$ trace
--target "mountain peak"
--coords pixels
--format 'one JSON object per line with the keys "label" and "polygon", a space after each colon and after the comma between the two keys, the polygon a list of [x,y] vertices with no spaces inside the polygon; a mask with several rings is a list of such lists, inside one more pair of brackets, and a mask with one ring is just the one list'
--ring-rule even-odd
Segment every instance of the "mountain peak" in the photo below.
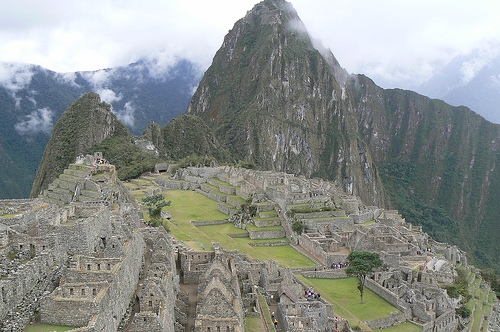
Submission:
{"label": "mountain peak", "polygon": [[132,136],[128,130],[117,118],[113,113],[109,104],[102,102],[100,97],[97,93],[89,92],[84,95],[73,103],[62,115],[55,125],[51,138],[46,147],[36,175],[31,194],[34,198],[53,181],[68,165],[74,161],[77,155],[87,153],[90,148],[103,141],[107,138],[115,135],[132,138]]}

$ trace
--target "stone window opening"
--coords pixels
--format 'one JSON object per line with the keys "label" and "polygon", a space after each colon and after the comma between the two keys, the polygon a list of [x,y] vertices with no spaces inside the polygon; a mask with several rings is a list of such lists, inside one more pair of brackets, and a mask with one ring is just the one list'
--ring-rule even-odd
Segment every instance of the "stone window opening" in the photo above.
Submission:
{"label": "stone window opening", "polygon": [[149,301],[149,306],[152,307],[152,301]]}
{"label": "stone window opening", "polygon": [[99,264],[97,264],[97,270],[100,270],[101,269],[101,265]]}
{"label": "stone window opening", "polygon": [[87,270],[89,270],[90,272],[91,268],[91,264],[88,264],[87,266]]}
{"label": "stone window opening", "polygon": [[111,269],[111,265],[109,262],[107,265],[107,270],[110,270]]}
{"label": "stone window opening", "polygon": [[81,295],[84,296],[85,294],[85,289],[82,289],[81,291]]}
{"label": "stone window opening", "polygon": [[72,288],[70,288],[70,295],[74,295],[74,289]]}
{"label": "stone window opening", "polygon": [[96,290],[95,287],[92,291],[93,296],[97,295],[96,294]]}

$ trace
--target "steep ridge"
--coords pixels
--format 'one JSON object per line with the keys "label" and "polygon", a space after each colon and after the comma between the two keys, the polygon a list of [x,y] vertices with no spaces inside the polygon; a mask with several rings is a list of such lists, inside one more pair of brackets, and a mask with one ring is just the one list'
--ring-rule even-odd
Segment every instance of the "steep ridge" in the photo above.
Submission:
{"label": "steep ridge", "polygon": [[77,155],[87,153],[94,146],[99,143],[103,142],[106,138],[114,136],[123,138],[131,141],[133,137],[126,127],[121,123],[111,111],[111,106],[105,102],[101,102],[99,95],[95,93],[87,93],[79,99],[74,102],[63,114],[54,127],[53,134],[46,147],[38,169],[31,193],[31,197],[35,197],[51,183],[73,161]]}
{"label": "steep ridge", "polygon": [[362,197],[367,204],[386,205],[386,200],[379,175],[372,165],[372,157],[364,142],[358,136],[353,100],[346,93],[347,73],[340,66],[329,50],[322,51],[323,55],[314,47],[299,17],[290,4],[284,1],[265,1],[255,6],[243,19],[239,20],[225,38],[222,46],[215,56],[211,66],[206,72],[188,107],[187,113],[199,116],[214,130],[217,138],[230,152],[235,160],[250,161],[263,168],[313,176],[317,175],[336,180],[344,185],[347,190]]}
{"label": "steep ridge", "polygon": [[297,14],[290,4],[282,0],[267,0],[258,4],[242,19],[238,21],[227,35],[189,104],[187,114],[198,116],[212,129],[218,142],[227,149],[235,161],[250,161],[263,168],[336,180],[346,190],[361,197],[367,205],[394,205],[413,223],[422,224],[425,230],[438,239],[453,242],[473,254],[480,264],[490,266],[499,271],[500,235],[498,221],[500,214],[495,205],[500,199],[499,149],[500,141],[499,126],[491,123],[464,107],[454,107],[410,91],[381,89],[364,75],[349,75],[342,69],[329,50],[315,48]]}

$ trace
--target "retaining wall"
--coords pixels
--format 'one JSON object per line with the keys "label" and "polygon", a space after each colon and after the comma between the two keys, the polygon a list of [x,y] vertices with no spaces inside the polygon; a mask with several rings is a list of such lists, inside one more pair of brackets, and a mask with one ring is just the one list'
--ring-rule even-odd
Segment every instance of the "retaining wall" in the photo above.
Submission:
{"label": "retaining wall", "polygon": [[250,239],[266,239],[281,238],[285,237],[285,233],[284,229],[278,230],[269,230],[253,231],[249,229],[246,229],[248,230]]}

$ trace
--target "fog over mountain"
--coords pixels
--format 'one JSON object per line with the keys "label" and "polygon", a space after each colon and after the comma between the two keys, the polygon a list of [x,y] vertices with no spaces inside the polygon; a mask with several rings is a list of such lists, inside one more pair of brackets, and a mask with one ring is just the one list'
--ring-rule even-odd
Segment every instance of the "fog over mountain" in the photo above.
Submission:
{"label": "fog over mountain", "polygon": [[0,125],[0,198],[27,197],[31,189],[36,171],[46,145],[52,132],[53,127],[63,112],[77,99],[87,92],[97,92],[103,100],[112,105],[112,110],[134,135],[141,135],[148,124],[153,121],[163,125],[184,111],[201,77],[201,70],[191,62],[183,59],[178,59],[167,66],[156,59],[144,58],[137,62],[126,66],[87,72],[57,73],[36,65],[12,63],[0,63],[0,115],[3,120]]}
{"label": "fog over mountain", "polygon": [[457,56],[445,66],[439,70],[426,82],[415,90],[430,97],[442,99],[452,105],[458,106],[463,105],[470,108],[484,117],[488,120],[495,123],[500,123],[500,47],[491,46],[484,49],[477,49],[469,54]]}

